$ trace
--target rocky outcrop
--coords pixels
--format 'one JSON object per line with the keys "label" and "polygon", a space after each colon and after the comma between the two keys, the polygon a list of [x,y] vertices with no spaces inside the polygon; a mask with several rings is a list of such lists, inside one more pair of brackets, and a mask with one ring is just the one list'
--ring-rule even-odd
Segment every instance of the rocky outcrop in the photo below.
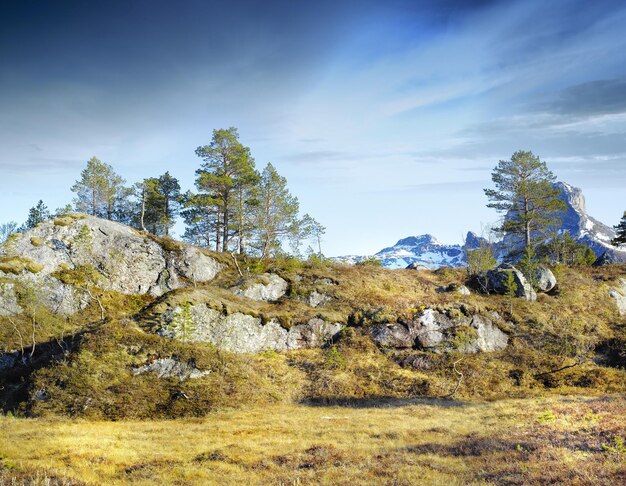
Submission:
{"label": "rocky outcrop", "polygon": [[545,292],[549,292],[555,288],[557,284],[556,278],[551,270],[542,266],[538,266],[535,271],[535,286],[538,291]]}
{"label": "rocky outcrop", "polygon": [[431,269],[427,266],[419,263],[413,262],[406,266],[405,270],[413,270],[426,271]]}
{"label": "rocky outcrop", "polygon": [[329,323],[319,318],[313,318],[303,324],[299,324],[294,326],[288,331],[287,338],[286,348],[292,350],[310,348],[322,347],[332,341],[343,329],[343,325],[336,323]]}
{"label": "rocky outcrop", "polygon": [[288,282],[279,276],[271,273],[269,274],[264,274],[259,277],[260,281],[254,283],[244,288],[237,288],[233,290],[234,293],[252,300],[269,302],[276,301],[286,294],[288,287]]}
{"label": "rocky outcrop", "polygon": [[453,284],[449,284],[449,285],[437,288],[437,292],[442,293],[456,293],[460,295],[467,296],[471,295],[470,291],[465,285]]}
{"label": "rocky outcrop", "polygon": [[417,318],[396,323],[380,324],[372,326],[370,330],[373,340],[382,347],[399,349],[416,348],[437,352],[442,352],[454,350],[469,353],[498,351],[504,349],[508,343],[508,336],[497,327],[491,318],[479,315],[452,317],[446,313],[431,309],[427,309]]}
{"label": "rocky outcrop", "polygon": [[15,291],[15,285],[11,283],[0,283],[0,316],[9,316],[18,314],[22,312],[22,309],[18,302],[17,297]]}
{"label": "rocky outcrop", "polygon": [[626,316],[626,279],[619,279],[617,287],[609,290],[609,296],[614,299],[620,316]]}
{"label": "rocky outcrop", "polygon": [[[73,275],[81,269],[90,268],[88,285],[126,294],[149,294],[158,296],[168,291],[194,283],[212,280],[222,268],[216,260],[205,254],[200,249],[169,240],[162,240],[139,232],[130,227],[114,222],[85,215],[68,215],[47,221],[21,235],[14,236],[3,246],[0,256],[7,258],[23,258],[36,263],[38,272],[22,271],[11,274],[0,272],[1,277],[35,288],[43,304],[55,312],[65,315],[75,312],[86,305],[88,297],[78,289]],[[10,290],[7,295],[0,294],[0,308],[10,307],[13,303]]]}
{"label": "rocky outcrop", "polygon": [[536,301],[536,294],[532,287],[527,281],[523,274],[513,266],[509,264],[501,264],[496,268],[487,272],[486,277],[486,287],[488,292],[505,295],[509,292],[509,288],[508,283],[509,279],[509,275],[513,275],[513,287],[516,297],[523,298],[529,301]]}
{"label": "rocky outcrop", "polygon": [[161,317],[162,325],[158,332],[165,337],[176,339],[211,343],[227,351],[242,353],[251,353],[269,350],[281,351],[317,347],[329,342],[340,332],[343,326],[337,323],[328,323],[316,317],[304,323],[293,326],[288,330],[282,327],[275,318],[264,323],[262,318],[237,312],[227,315],[203,304],[189,305],[192,322],[184,328],[178,324],[183,308],[177,306],[164,312]]}
{"label": "rocky outcrop", "polygon": [[177,378],[181,381],[203,377],[211,372],[198,369],[193,361],[183,362],[176,358],[161,358],[139,367],[132,368],[133,375],[140,375],[146,373],[154,373],[160,378]]}
{"label": "rocky outcrop", "polygon": [[315,308],[320,307],[325,305],[331,301],[331,297],[325,294],[318,292],[314,290],[309,295],[307,301],[308,305]]}

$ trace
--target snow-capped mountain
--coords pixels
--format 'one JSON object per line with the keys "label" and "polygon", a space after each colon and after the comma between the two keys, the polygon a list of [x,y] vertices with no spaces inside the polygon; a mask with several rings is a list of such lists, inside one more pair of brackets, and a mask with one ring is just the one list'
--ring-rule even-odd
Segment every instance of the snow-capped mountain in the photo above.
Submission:
{"label": "snow-capped mountain", "polygon": [[[611,240],[615,237],[615,231],[610,227],[592,217],[587,213],[585,199],[581,189],[562,182],[556,182],[553,186],[560,190],[560,198],[566,203],[566,210],[562,216],[562,222],[557,231],[560,235],[568,232],[573,239],[586,245],[593,250],[597,257],[605,255],[605,259],[614,262],[626,262],[626,250],[621,250],[611,244]],[[505,236],[503,243],[496,244],[496,252],[500,258],[505,255],[512,248],[520,244],[511,236]]]}
{"label": "snow-capped mountain", "polygon": [[[456,244],[442,244],[429,234],[404,238],[398,241],[395,245],[385,248],[372,256],[359,256],[353,255],[334,258],[335,261],[347,264],[355,264],[369,258],[374,258],[380,260],[383,266],[389,268],[405,268],[411,264],[420,265],[433,269],[444,266],[459,267],[464,266],[466,262],[465,256],[466,250],[480,247],[481,243],[488,243],[471,231],[466,236],[464,245]],[[580,189],[563,182],[558,182],[554,184],[561,192],[560,198],[565,201],[567,209],[563,216],[563,220],[558,233],[569,232],[570,236],[576,240],[589,246],[597,256],[611,262],[626,262],[626,250],[619,249],[611,245],[611,240],[616,236],[613,229],[597,220],[587,214],[584,197]],[[512,242],[506,240],[494,244],[494,252],[500,260],[511,247]]]}
{"label": "snow-capped mountain", "polygon": [[412,264],[419,265],[433,269],[439,268],[443,266],[460,267],[465,265],[465,249],[478,248],[484,240],[470,231],[466,237],[465,245],[455,244],[443,244],[437,241],[433,236],[428,234],[403,238],[394,245],[383,249],[371,257],[351,256],[338,257],[334,260],[348,264],[356,264],[368,258],[374,258],[380,260],[383,266],[389,268],[405,268]]}
{"label": "snow-capped mountain", "polygon": [[586,208],[585,199],[581,189],[572,186],[563,182],[558,182],[554,185],[561,190],[561,199],[565,201],[567,208],[560,230],[561,234],[566,231],[576,240],[589,246],[598,257],[602,256],[605,252],[614,253],[618,256],[623,257],[623,261],[626,261],[626,250],[619,250],[610,243],[615,236],[615,232],[612,227],[608,226],[588,215]]}

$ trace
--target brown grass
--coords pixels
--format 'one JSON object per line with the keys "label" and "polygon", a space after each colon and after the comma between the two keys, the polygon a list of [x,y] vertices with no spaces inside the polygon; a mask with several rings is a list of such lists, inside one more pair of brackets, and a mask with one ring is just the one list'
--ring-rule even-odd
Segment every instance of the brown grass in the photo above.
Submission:
{"label": "brown grass", "polygon": [[203,419],[149,422],[102,422],[0,418],[1,482],[37,474],[62,480],[98,484],[406,484],[579,484],[623,484],[626,479],[624,456],[604,449],[616,437],[626,437],[626,402],[623,397],[596,398],[562,398],[513,400],[491,403],[436,401],[365,401],[358,407],[283,405],[215,413]]}

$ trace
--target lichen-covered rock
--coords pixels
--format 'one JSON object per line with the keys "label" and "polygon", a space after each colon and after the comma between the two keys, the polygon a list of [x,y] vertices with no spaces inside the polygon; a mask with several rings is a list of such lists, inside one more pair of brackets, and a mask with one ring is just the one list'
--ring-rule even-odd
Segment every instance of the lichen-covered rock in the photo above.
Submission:
{"label": "lichen-covered rock", "polygon": [[308,304],[312,307],[316,308],[324,305],[331,301],[331,297],[325,294],[320,293],[316,291],[312,291],[308,297]]}
{"label": "lichen-covered rock", "polygon": [[501,264],[496,268],[487,272],[487,290],[494,293],[504,295],[508,293],[507,282],[510,274],[512,274],[515,288],[515,297],[524,298],[529,301],[536,301],[536,294],[532,287],[527,281],[523,274],[513,266],[508,264]]}
{"label": "lichen-covered rock", "polygon": [[271,273],[269,274],[264,274],[260,276],[260,281],[248,286],[245,288],[237,288],[232,291],[237,295],[240,295],[249,299],[257,301],[268,301],[266,302],[276,301],[286,294],[288,287],[287,281],[275,274]]}
{"label": "lichen-covered rock", "polygon": [[444,286],[437,288],[437,292],[442,293],[456,293],[460,295],[466,296],[471,295],[470,291],[465,285],[453,284],[449,284],[451,285]]}
{"label": "lichen-covered rock", "polygon": [[288,330],[282,327],[277,320],[272,319],[264,323],[261,318],[241,313],[235,313],[226,315],[203,304],[189,306],[193,322],[185,331],[175,324],[183,309],[178,306],[165,312],[161,317],[163,324],[159,334],[170,338],[212,343],[220,348],[233,352],[244,353],[252,353],[269,350],[282,351],[286,350],[319,347],[332,340],[335,335],[344,327],[339,323],[329,323],[317,318],[312,319],[305,323],[293,326]]}
{"label": "lichen-covered rock", "polygon": [[472,294],[471,293],[469,289],[464,285],[459,285],[453,290],[457,293],[464,296],[468,296]]}
{"label": "lichen-covered rock", "polygon": [[555,288],[557,284],[556,278],[551,270],[547,268],[542,266],[538,266],[535,270],[535,285],[538,290],[542,292],[549,292]]}
{"label": "lichen-covered rock", "polygon": [[217,275],[221,269],[221,265],[214,259],[206,255],[199,249],[195,247],[187,246],[174,253],[173,257],[174,267],[178,274],[191,282],[205,282],[213,280]]}
{"label": "lichen-covered rock", "polygon": [[432,309],[425,309],[421,316],[417,320],[415,328],[415,333],[419,347],[426,349],[435,348],[443,342],[445,337],[445,331],[455,326],[455,323],[446,315]]}
{"label": "lichen-covered rock", "polygon": [[470,325],[476,330],[476,338],[464,346],[459,349],[464,352],[492,352],[504,349],[508,343],[508,336],[503,332],[489,319],[479,315],[473,315]]}
{"label": "lichen-covered rock", "polygon": [[402,349],[414,347],[434,352],[457,351],[469,353],[498,351],[504,349],[508,343],[508,336],[497,327],[491,319],[480,315],[451,317],[445,313],[432,309],[425,309],[422,315],[412,320],[399,323],[379,324],[372,326],[370,330],[372,337],[377,344],[383,347]]}
{"label": "lichen-covered rock", "polygon": [[139,367],[132,368],[133,375],[138,375],[146,373],[154,373],[160,378],[177,378],[181,381],[203,377],[210,373],[210,371],[201,370],[196,367],[195,363],[191,361],[184,363],[175,358],[161,358]]}
{"label": "lichen-covered rock", "polygon": [[54,311],[66,315],[78,311],[85,302],[85,295],[73,295],[80,292],[72,278],[73,272],[86,268],[92,269],[87,285],[127,294],[148,294],[159,296],[166,292],[183,286],[190,282],[203,282],[212,280],[221,269],[220,264],[197,248],[177,243],[169,246],[160,240],[118,223],[76,213],[44,222],[22,234],[11,238],[0,251],[0,256],[16,256],[37,263],[37,272],[22,271],[16,275],[7,275],[0,272],[0,276],[35,287],[44,287],[44,291],[38,293],[43,299],[42,303]]}
{"label": "lichen-covered rock", "polygon": [[414,347],[416,335],[413,328],[410,328],[407,323],[381,323],[370,326],[370,333],[373,340],[379,345],[386,348],[390,348],[401,349]]}
{"label": "lichen-covered rock", "polygon": [[0,283],[0,316],[9,316],[18,314],[22,312],[22,309],[18,302],[17,297],[15,293],[15,285],[11,283]]}
{"label": "lichen-covered rock", "polygon": [[344,328],[340,323],[328,323],[322,319],[318,318],[314,318],[303,324],[299,324],[294,326],[288,331],[286,348],[294,350],[299,349],[321,347],[331,342],[336,335]]}
{"label": "lichen-covered rock", "polygon": [[617,288],[609,289],[609,296],[614,299],[617,307],[618,312],[620,316],[626,316],[626,279],[619,279]]}

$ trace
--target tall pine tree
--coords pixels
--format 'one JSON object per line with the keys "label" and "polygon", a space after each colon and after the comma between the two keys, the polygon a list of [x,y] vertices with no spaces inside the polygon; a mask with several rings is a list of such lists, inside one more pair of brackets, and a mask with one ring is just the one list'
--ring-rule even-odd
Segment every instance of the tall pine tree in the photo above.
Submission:
{"label": "tall pine tree", "polygon": [[87,167],[81,172],[81,177],[70,189],[78,195],[75,201],[76,210],[100,217],[113,220],[124,220],[126,211],[120,211],[129,195],[128,189],[124,187],[125,180],[115,172],[112,167],[93,156],[87,163]]}
{"label": "tall pine tree", "polygon": [[259,190],[258,206],[256,207],[255,214],[256,247],[262,258],[280,254],[282,247],[282,239],[298,234],[299,228],[298,214],[299,206],[297,198],[292,196],[287,188],[286,177],[280,176],[272,164],[268,163],[261,175]]}
{"label": "tall pine tree", "polygon": [[497,189],[485,189],[484,191],[490,202],[487,206],[507,214],[500,228],[495,228],[500,232],[518,237],[522,245],[522,252],[532,246],[535,238],[540,234],[544,234],[561,221],[560,215],[567,209],[565,203],[559,197],[560,191],[551,184],[557,179],[542,161],[530,151],[516,151],[509,160],[501,160],[492,173],[492,180]]}
{"label": "tall pine tree", "polygon": [[45,221],[51,217],[48,207],[44,204],[42,200],[39,200],[37,204],[34,207],[30,208],[27,220],[24,226],[25,229],[30,229]]}
{"label": "tall pine tree", "polygon": [[197,147],[196,154],[205,161],[197,172],[196,186],[201,193],[208,197],[203,198],[203,202],[210,205],[212,211],[208,211],[215,219],[215,247],[217,251],[228,251],[232,234],[244,235],[243,214],[247,197],[246,192],[248,188],[253,187],[255,179],[254,161],[250,154],[249,148],[242,145],[239,140],[239,135],[236,128],[214,130],[212,140],[209,145]]}

